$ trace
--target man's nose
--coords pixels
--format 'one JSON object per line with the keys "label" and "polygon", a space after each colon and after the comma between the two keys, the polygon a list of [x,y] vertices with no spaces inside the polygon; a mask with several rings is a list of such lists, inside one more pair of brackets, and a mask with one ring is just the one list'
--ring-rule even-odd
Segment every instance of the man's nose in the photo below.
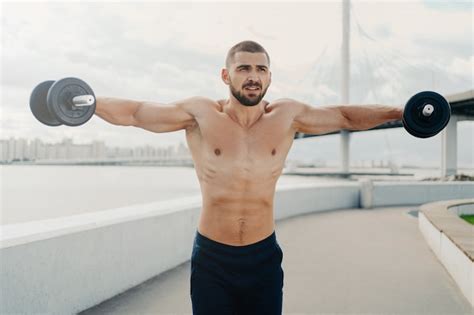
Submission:
{"label": "man's nose", "polygon": [[252,73],[248,75],[247,81],[250,83],[258,83],[259,85],[260,81],[258,77],[257,74]]}
{"label": "man's nose", "polygon": [[259,77],[257,71],[255,70],[251,70],[249,74],[248,80],[250,80],[248,81],[252,80],[256,82],[259,81]]}

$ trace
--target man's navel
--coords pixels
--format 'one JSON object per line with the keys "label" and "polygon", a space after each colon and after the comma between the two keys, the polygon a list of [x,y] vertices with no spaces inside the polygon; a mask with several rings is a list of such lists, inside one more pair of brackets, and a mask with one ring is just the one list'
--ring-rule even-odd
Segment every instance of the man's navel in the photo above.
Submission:
{"label": "man's navel", "polygon": [[276,149],[273,149],[271,153],[273,155],[277,154],[276,153]]}
{"label": "man's navel", "polygon": [[216,148],[214,151],[215,155],[218,156],[222,153],[221,152],[219,148]]}
{"label": "man's navel", "polygon": [[239,228],[239,240],[242,244],[243,242],[243,241],[245,230],[245,226],[246,220],[242,218],[240,218],[239,220],[238,218]]}

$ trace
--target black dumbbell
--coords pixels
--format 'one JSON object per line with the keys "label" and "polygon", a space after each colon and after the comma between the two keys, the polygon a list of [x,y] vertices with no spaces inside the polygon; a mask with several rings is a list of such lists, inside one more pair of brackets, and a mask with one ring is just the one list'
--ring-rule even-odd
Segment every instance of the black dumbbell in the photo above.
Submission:
{"label": "black dumbbell", "polygon": [[437,134],[446,127],[450,119],[451,113],[451,107],[447,100],[441,95],[432,91],[424,91],[416,94],[410,98],[405,106],[402,120],[404,128],[412,135],[416,137],[423,138],[431,137]]}
{"label": "black dumbbell", "polygon": [[93,91],[87,83],[77,78],[65,78],[57,81],[45,81],[36,86],[32,92],[30,98],[30,108],[34,116],[41,122],[49,126],[58,126],[62,124],[69,126],[78,126],[83,124],[89,120],[94,114],[96,106],[95,96]]}

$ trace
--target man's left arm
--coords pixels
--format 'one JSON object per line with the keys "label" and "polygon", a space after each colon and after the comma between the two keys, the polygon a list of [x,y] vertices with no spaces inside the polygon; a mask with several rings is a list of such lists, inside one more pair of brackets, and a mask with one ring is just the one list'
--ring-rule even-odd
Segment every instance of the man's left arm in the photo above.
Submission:
{"label": "man's left arm", "polygon": [[349,122],[349,130],[367,130],[375,127],[387,122],[397,120],[401,120],[403,115],[403,111],[400,107],[396,107],[383,105],[351,105],[347,106],[342,106],[341,109],[343,111],[343,115],[348,118]]}
{"label": "man's left arm", "polygon": [[298,132],[310,134],[325,134],[343,129],[352,130],[367,130],[373,128],[386,122],[402,119],[403,109],[399,107],[380,105],[339,105],[315,107],[293,100],[288,100],[294,113],[293,126]]}

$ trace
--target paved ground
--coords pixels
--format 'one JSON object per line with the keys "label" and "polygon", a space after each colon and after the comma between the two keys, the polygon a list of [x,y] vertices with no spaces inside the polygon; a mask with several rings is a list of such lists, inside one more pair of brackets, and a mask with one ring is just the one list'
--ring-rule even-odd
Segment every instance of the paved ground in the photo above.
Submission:
{"label": "paved ground", "polygon": [[[417,207],[406,208],[383,208],[371,210],[352,209],[319,213],[296,217],[277,222],[276,233],[278,241],[284,253],[283,268],[285,272],[283,314],[438,314],[474,314],[473,310],[443,266],[431,251],[418,228],[417,218],[409,213],[416,213]],[[189,292],[190,262],[187,262],[128,291],[80,314],[192,314]]]}

